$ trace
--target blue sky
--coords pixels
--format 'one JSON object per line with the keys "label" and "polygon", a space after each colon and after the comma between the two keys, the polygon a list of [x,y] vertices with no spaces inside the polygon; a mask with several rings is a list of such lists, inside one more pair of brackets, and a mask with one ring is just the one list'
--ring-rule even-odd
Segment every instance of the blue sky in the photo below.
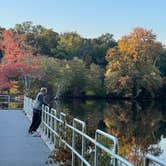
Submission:
{"label": "blue sky", "polygon": [[0,0],[0,26],[8,28],[13,27],[16,23],[20,23],[31,20],[36,24],[40,24],[48,28],[53,28],[56,32],[77,31],[81,36],[91,38],[97,37],[102,34],[107,32],[113,34],[115,39],[118,39],[122,36],[131,32],[133,28],[138,26],[143,28],[152,29],[154,33],[158,36],[158,40],[163,42],[163,44],[166,44],[166,20],[166,0],[4,0]]}

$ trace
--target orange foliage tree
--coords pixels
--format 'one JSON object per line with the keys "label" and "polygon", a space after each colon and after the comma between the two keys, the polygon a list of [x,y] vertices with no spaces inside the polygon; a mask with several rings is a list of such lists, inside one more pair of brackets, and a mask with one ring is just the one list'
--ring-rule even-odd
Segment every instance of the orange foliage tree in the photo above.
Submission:
{"label": "orange foliage tree", "polygon": [[158,61],[163,50],[162,44],[156,41],[156,35],[152,33],[153,32],[142,28],[136,28],[127,36],[123,36],[118,42],[118,46],[110,49],[106,55],[106,59],[108,62],[107,69],[105,75],[105,79],[107,90],[110,94],[110,92],[129,97],[135,97],[139,96],[140,92],[143,90],[147,92],[150,96],[154,97],[156,91],[159,87],[161,82],[160,72],[156,66],[156,62]]}

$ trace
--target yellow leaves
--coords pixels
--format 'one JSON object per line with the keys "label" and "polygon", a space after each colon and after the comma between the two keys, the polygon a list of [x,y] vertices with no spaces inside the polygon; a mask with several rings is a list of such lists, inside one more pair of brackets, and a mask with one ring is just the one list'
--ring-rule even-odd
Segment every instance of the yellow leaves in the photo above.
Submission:
{"label": "yellow leaves", "polygon": [[13,85],[10,89],[9,93],[12,94],[17,94],[19,92],[18,87],[19,89],[18,82],[17,81],[13,81],[12,83]]}
{"label": "yellow leaves", "polygon": [[120,77],[119,81],[118,79],[119,84],[124,85],[125,85],[128,80],[129,82],[130,77],[129,79],[129,76],[124,76],[126,77]]}
{"label": "yellow leaves", "polygon": [[118,59],[121,55],[119,51],[119,48],[118,47],[114,47],[114,48],[109,49],[106,56],[106,59],[108,62],[112,60]]}
{"label": "yellow leaves", "polygon": [[136,62],[140,60],[140,59],[143,60],[145,59],[141,57],[149,57],[150,60],[151,58],[151,63],[153,58],[153,57],[157,55],[158,53],[162,48],[162,47],[161,43],[155,41],[156,37],[157,36],[153,34],[151,30],[149,31],[145,29],[141,28],[135,28],[132,33],[131,32],[128,36],[124,36],[118,41],[118,45],[120,53],[124,55],[125,56],[130,56],[131,59],[133,59],[133,62]]}
{"label": "yellow leaves", "polygon": [[106,70],[105,76],[108,77],[109,77],[111,69],[107,69],[109,70]]}
{"label": "yellow leaves", "polygon": [[69,64],[66,64],[65,67],[66,69],[70,69],[70,68]]}

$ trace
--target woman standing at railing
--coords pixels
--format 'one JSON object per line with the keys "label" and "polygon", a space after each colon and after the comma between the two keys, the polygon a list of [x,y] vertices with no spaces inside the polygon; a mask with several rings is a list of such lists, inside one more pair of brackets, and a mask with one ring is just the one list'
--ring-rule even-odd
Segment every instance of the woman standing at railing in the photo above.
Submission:
{"label": "woman standing at railing", "polygon": [[32,122],[29,128],[28,133],[34,136],[39,136],[38,132],[37,134],[36,131],[40,125],[41,123],[42,106],[43,104],[48,106],[48,105],[45,100],[45,96],[47,92],[47,88],[43,87],[39,90],[41,91],[38,93],[34,102],[33,109],[33,113]]}

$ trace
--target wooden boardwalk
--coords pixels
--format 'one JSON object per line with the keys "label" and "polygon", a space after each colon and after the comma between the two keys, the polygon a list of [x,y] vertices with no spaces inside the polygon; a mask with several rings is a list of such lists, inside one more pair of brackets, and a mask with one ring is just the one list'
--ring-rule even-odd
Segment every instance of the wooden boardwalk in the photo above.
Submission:
{"label": "wooden boardwalk", "polygon": [[28,120],[21,110],[0,110],[0,166],[44,166],[46,161],[47,160],[50,153],[50,151],[46,145],[44,143],[40,137],[35,137],[29,136],[28,137],[27,132],[29,125],[30,125]]}

